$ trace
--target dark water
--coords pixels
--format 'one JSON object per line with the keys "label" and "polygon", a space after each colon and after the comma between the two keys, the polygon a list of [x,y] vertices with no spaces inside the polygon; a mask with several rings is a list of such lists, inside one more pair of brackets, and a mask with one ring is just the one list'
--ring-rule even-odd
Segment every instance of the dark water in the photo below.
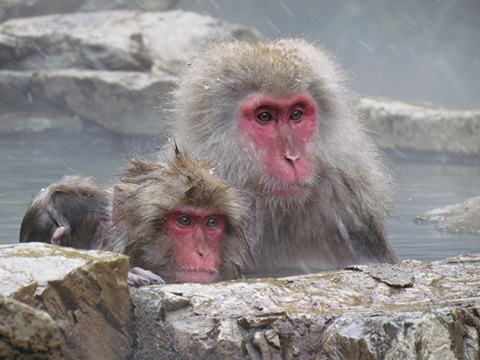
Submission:
{"label": "dark water", "polygon": [[[0,244],[18,243],[19,228],[25,211],[33,196],[42,188],[59,179],[66,174],[79,174],[96,176],[101,184],[111,183],[124,165],[124,157],[128,157],[134,152],[150,152],[160,145],[160,140],[147,140],[143,138],[120,138],[103,133],[64,134],[18,135],[0,138]],[[480,195],[480,166],[444,164],[433,161],[413,162],[392,158],[392,173],[397,185],[397,198],[396,217],[389,220],[388,229],[391,244],[401,257],[430,261],[466,253],[480,253],[480,235],[454,235],[440,232],[429,226],[413,224],[414,217],[436,207],[461,202]]]}

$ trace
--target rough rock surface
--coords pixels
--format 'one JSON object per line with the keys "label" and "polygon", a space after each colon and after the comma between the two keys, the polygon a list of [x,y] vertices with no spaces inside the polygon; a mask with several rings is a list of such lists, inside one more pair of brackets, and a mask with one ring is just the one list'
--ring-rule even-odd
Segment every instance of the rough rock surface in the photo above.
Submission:
{"label": "rough rock surface", "polygon": [[82,118],[93,121],[106,129],[125,134],[139,134],[144,135],[161,134],[166,130],[160,120],[166,113],[156,107],[165,107],[165,101],[159,98],[159,94],[165,93],[171,90],[175,81],[172,76],[158,72],[150,74],[146,73],[120,72],[68,69],[64,70],[37,72],[31,81],[31,85],[39,91],[39,100],[46,103],[50,103]]}
{"label": "rough rock surface", "polygon": [[[132,343],[131,305],[126,278],[129,267],[128,257],[112,253],[92,251],[80,251],[37,243],[0,246],[0,294],[8,299],[2,305],[0,323],[1,352],[6,346],[21,354],[38,351],[38,359],[43,354],[60,355],[59,345],[66,359],[125,359],[129,356]],[[22,307],[22,311],[10,321],[12,307]],[[20,327],[33,317],[37,320],[33,326]],[[62,336],[60,340],[51,319],[55,321]],[[43,349],[39,344],[42,339],[46,340]],[[42,329],[42,324],[45,324],[45,331],[34,331]],[[8,300],[13,299],[24,304],[23,308],[18,302]]]}
{"label": "rough rock surface", "polygon": [[37,359],[52,360],[63,359],[62,346],[64,346],[64,340],[61,334],[60,328],[46,311],[37,310],[14,299],[0,295],[0,359],[8,360],[11,359]]}
{"label": "rough rock surface", "polygon": [[177,75],[197,48],[203,45],[210,39],[257,39],[261,36],[255,31],[242,26],[225,23],[215,19],[186,11],[146,12],[131,10],[118,10],[56,15],[10,20],[0,25],[0,98],[0,132],[49,129],[62,123],[58,122],[44,123],[49,116],[74,119],[66,123],[65,130],[78,130],[78,119],[91,120],[109,130],[126,134],[160,134],[164,131],[161,120],[166,114],[158,109],[166,110],[165,95],[171,90]]}
{"label": "rough rock surface", "polygon": [[405,150],[419,152],[445,153],[463,156],[478,156],[480,152],[480,110],[472,111],[461,111],[444,108],[439,106],[412,104],[388,99],[374,98],[364,98],[361,105],[361,109],[368,125],[373,131],[374,138],[381,148],[399,151]]}
{"label": "rough rock surface", "polygon": [[73,68],[138,71],[161,70],[177,73],[194,52],[197,46],[201,46],[209,39],[227,39],[232,37],[250,40],[259,39],[259,33],[243,26],[231,24],[199,14],[179,10],[164,12],[147,12],[127,10],[90,12],[47,16],[11,20],[0,25],[0,64],[3,69],[18,70],[58,69]]}
{"label": "rough rock surface", "polygon": [[0,2],[0,23],[11,18],[18,18],[27,17],[50,14],[67,13],[78,11],[92,11],[118,9],[132,9],[149,10],[164,11],[172,9],[176,6],[179,0],[124,0],[120,1],[104,0],[71,0],[67,1],[63,0],[22,0],[8,1],[9,0]]}
{"label": "rough rock surface", "polygon": [[21,71],[0,71],[0,93],[5,94],[0,105],[0,132],[5,133],[24,131],[36,132],[59,127],[66,131],[77,131],[83,128],[82,118],[92,121],[104,128],[118,133],[151,135],[164,133],[164,129],[160,120],[166,113],[156,108],[165,106],[165,99],[158,96],[171,90],[176,79],[172,76],[161,72],[151,73],[119,71],[102,71],[71,69],[63,70]]}
{"label": "rough rock surface", "polygon": [[130,289],[133,313],[125,280],[129,262],[124,256],[106,252],[84,251],[31,243],[0,246],[0,357],[8,359],[20,358],[53,359],[67,358],[78,359],[222,359],[479,359],[480,352],[480,255],[465,255],[429,264],[411,260],[404,261],[396,265],[378,264],[351,266],[343,270],[277,279],[254,279],[208,284],[177,284]]}
{"label": "rough rock surface", "polygon": [[475,233],[480,234],[480,196],[469,200],[463,203],[451,205],[431,210],[425,214],[417,217],[414,221],[422,223],[430,223],[435,224],[438,229],[453,233]]}
{"label": "rough rock surface", "polygon": [[280,279],[248,280],[207,285],[187,284],[139,288],[131,291],[134,300],[138,348],[136,352],[136,359],[174,358],[191,359],[219,359],[224,358],[249,359],[476,359],[480,357],[479,341],[480,327],[480,255],[470,255],[429,264],[416,261],[405,261],[398,265],[352,266],[345,270]]}

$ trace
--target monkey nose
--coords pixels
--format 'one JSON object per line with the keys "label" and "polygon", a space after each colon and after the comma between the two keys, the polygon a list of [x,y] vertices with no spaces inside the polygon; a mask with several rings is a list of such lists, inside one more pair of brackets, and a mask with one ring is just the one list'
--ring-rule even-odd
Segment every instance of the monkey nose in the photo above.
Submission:
{"label": "monkey nose", "polygon": [[300,155],[298,153],[294,153],[287,151],[284,156],[286,161],[294,165],[296,161],[300,158]]}
{"label": "monkey nose", "polygon": [[208,258],[211,252],[209,251],[211,250],[205,249],[197,248],[196,251],[199,256],[204,259]]}

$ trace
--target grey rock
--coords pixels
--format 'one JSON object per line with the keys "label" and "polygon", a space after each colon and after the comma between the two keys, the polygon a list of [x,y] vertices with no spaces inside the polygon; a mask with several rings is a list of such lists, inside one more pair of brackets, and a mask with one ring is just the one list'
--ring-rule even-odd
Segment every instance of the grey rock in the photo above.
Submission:
{"label": "grey rock", "polygon": [[179,0],[122,0],[118,1],[106,0],[71,0],[67,1],[61,0],[17,0],[13,1],[4,1],[0,2],[0,23],[11,18],[19,18],[50,14],[69,13],[79,11],[91,11],[121,9],[132,9],[147,10],[164,11],[172,9],[177,5]]}
{"label": "grey rock", "polygon": [[226,357],[237,359],[478,359],[480,355],[480,254],[464,255],[429,264],[407,259],[396,265],[378,264],[352,266],[347,269],[316,274],[274,279],[253,279],[207,284],[174,284],[130,289],[133,313],[125,281],[129,263],[124,256],[107,252],[83,251],[42,244],[29,244],[0,246],[0,333],[0,355],[6,358],[42,358],[123,359],[217,359]]}
{"label": "grey rock", "polygon": [[161,96],[173,88],[176,78],[168,74],[160,72],[153,73],[114,71],[99,71],[75,69],[27,71],[0,71],[0,93],[5,94],[0,105],[0,133],[8,133],[24,131],[37,132],[52,129],[61,129],[65,131],[78,131],[85,127],[83,120],[91,120],[105,129],[124,134],[162,134],[165,130],[161,120],[166,116],[166,96]]}
{"label": "grey rock", "polygon": [[276,359],[287,358],[310,359],[477,359],[480,355],[479,342],[480,320],[480,255],[469,255],[430,264],[409,260],[396,265],[379,264],[358,266],[343,270],[279,279],[246,280],[205,285],[187,284],[145,287],[130,291],[134,302],[138,345],[135,359],[153,359],[158,357],[193,359],[212,359],[228,357],[238,359]]}
{"label": "grey rock", "polygon": [[415,221],[418,223],[429,223],[433,224],[440,230],[452,233],[471,233],[480,234],[480,196],[469,200],[463,203],[450,205],[444,207],[433,209],[422,215],[416,217]]}
{"label": "grey rock", "polygon": [[258,32],[242,26],[225,23],[212,18],[185,11],[147,12],[127,10],[80,13],[10,20],[0,26],[0,91],[0,132],[7,133],[26,130],[32,132],[58,128],[68,131],[76,131],[85,125],[79,121],[92,121],[106,129],[119,133],[141,135],[162,134],[165,130],[161,120],[167,116],[166,95],[173,87],[178,73],[198,48],[210,40],[233,38],[255,40],[260,38]]}
{"label": "grey rock", "polygon": [[135,9],[146,10],[165,11],[173,9],[178,4],[179,0],[118,0],[114,1],[110,0],[84,0],[82,6],[77,10],[83,11],[121,9]]}
{"label": "grey rock", "polygon": [[191,57],[200,49],[213,40],[217,41],[230,39],[234,38],[239,40],[252,41],[257,41],[262,37],[259,32],[251,28],[245,26],[228,23],[217,19],[191,12],[177,10],[161,13],[144,13],[139,18],[140,27],[142,28],[143,40],[147,47],[153,64],[151,70],[156,71],[161,70],[176,74],[180,73],[185,67]]}
{"label": "grey rock", "polygon": [[161,70],[177,73],[193,53],[195,46],[201,46],[209,39],[224,39],[234,37],[241,39],[257,39],[261,36],[254,30],[241,26],[227,23],[194,13],[179,10],[164,12],[145,12],[130,10],[118,10],[57,15],[12,20],[0,25],[0,65],[3,69],[18,70],[26,70],[80,68],[89,69],[138,71]]}
{"label": "grey rock", "polygon": [[[20,244],[0,246],[0,294],[5,297],[9,297],[43,313],[34,321],[49,323],[49,317],[55,321],[61,331],[63,345],[62,350],[66,358],[75,359],[128,359],[133,341],[132,335],[131,310],[130,298],[126,281],[129,264],[128,258],[118,254],[94,251],[83,251],[37,243]],[[51,344],[47,342],[44,349],[38,350],[44,352],[59,345],[54,326],[47,324],[48,328],[30,336],[28,332],[40,328],[24,328],[9,332],[15,335],[9,338],[19,340],[18,334],[25,335],[25,342],[22,346],[30,349],[29,339],[45,338],[51,335]],[[4,322],[14,326],[8,319]],[[28,315],[28,311],[23,314]]]}
{"label": "grey rock", "polygon": [[40,90],[38,100],[42,103],[47,103],[85,119],[93,121],[106,129],[123,134],[161,134],[166,130],[161,120],[165,116],[165,98],[160,96],[170,91],[173,87],[175,78],[170,75],[158,72],[154,73],[120,72],[68,69],[64,70],[37,72],[32,81],[33,86]]}
{"label": "grey rock", "polygon": [[438,106],[414,104],[383,98],[363,98],[361,105],[361,110],[368,125],[373,130],[373,136],[381,148],[400,151],[404,150],[420,152],[446,153],[464,156],[480,155],[480,110],[470,111],[459,111]]}
{"label": "grey rock", "polygon": [[34,110],[32,109],[39,110],[38,107],[33,105],[33,98],[38,96],[39,91],[31,86],[30,81],[33,75],[33,72],[25,71],[0,71],[0,92],[2,95],[0,99],[0,112]]}
{"label": "grey rock", "polygon": [[74,132],[81,132],[84,128],[84,122],[77,116],[70,116],[58,112],[28,111],[19,111],[15,112],[0,112],[0,134],[25,133],[37,133],[49,130],[54,130],[59,129],[63,131]]}
{"label": "grey rock", "polygon": [[5,360],[24,359],[52,360],[63,359],[63,353],[62,348],[65,342],[61,334],[59,325],[53,320],[49,314],[44,311],[35,309],[12,298],[0,295],[0,358]]}
{"label": "grey rock", "polygon": [[10,20],[0,26],[0,64],[4,69],[19,70],[37,70],[75,68],[122,70],[149,70],[151,66],[151,60],[143,47],[141,30],[137,19],[142,13],[138,11],[120,11],[52,15],[39,17]]}

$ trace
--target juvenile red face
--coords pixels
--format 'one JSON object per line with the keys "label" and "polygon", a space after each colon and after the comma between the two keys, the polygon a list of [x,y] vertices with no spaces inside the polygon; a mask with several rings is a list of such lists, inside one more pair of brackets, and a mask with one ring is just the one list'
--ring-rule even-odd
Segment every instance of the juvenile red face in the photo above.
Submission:
{"label": "juvenile red face", "polygon": [[165,225],[169,234],[175,250],[176,266],[175,273],[177,281],[181,282],[212,283],[218,274],[221,260],[221,249],[225,231],[226,223],[226,216],[217,214],[218,212],[192,206],[182,206],[177,208],[172,212],[167,214],[165,218]]}
{"label": "juvenile red face", "polygon": [[296,192],[301,191],[301,184],[307,180],[312,175],[313,169],[311,162],[308,156],[306,147],[309,141],[313,139],[317,133],[317,108],[315,103],[309,95],[304,93],[295,94],[285,98],[256,93],[247,96],[241,105],[237,117],[239,133],[243,134],[257,146],[262,155],[263,164],[268,175],[282,186],[276,195],[287,197],[296,195]]}

